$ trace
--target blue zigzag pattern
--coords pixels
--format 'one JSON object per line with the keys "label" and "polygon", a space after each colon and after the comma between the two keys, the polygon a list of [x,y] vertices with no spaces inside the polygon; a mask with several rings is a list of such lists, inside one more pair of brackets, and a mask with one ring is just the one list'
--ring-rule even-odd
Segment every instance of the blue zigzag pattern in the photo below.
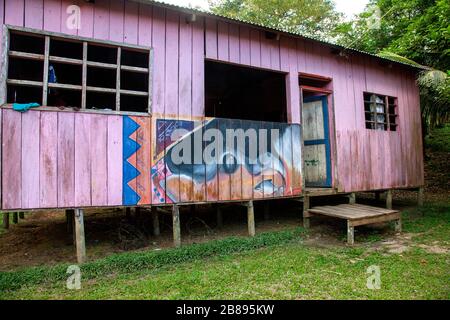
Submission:
{"label": "blue zigzag pattern", "polygon": [[139,124],[132,119],[128,116],[123,116],[123,205],[134,205],[139,202],[140,198],[136,191],[127,184],[141,174],[140,173],[135,166],[129,163],[128,159],[142,147],[135,141],[129,137],[140,128]]}

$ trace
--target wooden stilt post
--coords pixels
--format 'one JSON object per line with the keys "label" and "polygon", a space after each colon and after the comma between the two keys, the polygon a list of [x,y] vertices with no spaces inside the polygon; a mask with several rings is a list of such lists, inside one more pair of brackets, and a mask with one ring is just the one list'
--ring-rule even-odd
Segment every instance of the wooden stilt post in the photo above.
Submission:
{"label": "wooden stilt post", "polygon": [[25,217],[24,212],[19,212],[19,217],[20,219],[24,219]]}
{"label": "wooden stilt post", "polygon": [[264,206],[264,220],[267,221],[270,219],[270,208],[269,203],[266,203]]}
{"label": "wooden stilt post", "polygon": [[255,225],[254,208],[253,201],[249,201],[247,205],[247,214],[248,226],[248,230],[249,236],[254,237],[256,233],[255,230]]}
{"label": "wooden stilt post", "polygon": [[387,190],[386,193],[386,208],[388,209],[392,209],[392,197],[393,195],[392,190]]}
{"label": "wooden stilt post", "polygon": [[356,202],[356,193],[350,193],[349,198],[349,204],[355,204]]}
{"label": "wooden stilt post", "polygon": [[153,229],[153,235],[155,236],[159,236],[160,234],[159,216],[157,211],[157,207],[151,207],[151,214]]}
{"label": "wooden stilt post", "polygon": [[303,227],[306,229],[310,228],[310,215],[308,211],[310,208],[310,197],[308,196],[304,196],[303,201]]}
{"label": "wooden stilt post", "polygon": [[223,213],[222,209],[219,204],[218,204],[216,208],[217,227],[218,229],[222,229],[223,227]]}
{"label": "wooden stilt post", "polygon": [[402,223],[401,216],[399,219],[395,221],[395,231],[401,233],[402,231]]}
{"label": "wooden stilt post", "polygon": [[424,188],[422,187],[418,189],[418,206],[423,206],[424,204]]}
{"label": "wooden stilt post", "polygon": [[177,205],[173,205],[172,209],[173,223],[173,236],[174,246],[176,247],[180,247],[181,245],[181,240],[180,221],[179,208]]}
{"label": "wooden stilt post", "polygon": [[3,212],[3,228],[5,229],[9,229],[9,213],[7,212]]}
{"label": "wooden stilt post", "polygon": [[348,219],[347,224],[347,241],[349,245],[353,245],[354,243],[354,227],[352,226],[350,221]]}
{"label": "wooden stilt post", "polygon": [[86,262],[86,251],[85,242],[84,221],[84,214],[83,209],[75,209],[74,219],[75,221],[75,228],[76,242],[77,260],[79,264]]}
{"label": "wooden stilt post", "polygon": [[13,218],[12,220],[13,224],[17,224],[18,222],[18,212],[14,212],[13,214]]}

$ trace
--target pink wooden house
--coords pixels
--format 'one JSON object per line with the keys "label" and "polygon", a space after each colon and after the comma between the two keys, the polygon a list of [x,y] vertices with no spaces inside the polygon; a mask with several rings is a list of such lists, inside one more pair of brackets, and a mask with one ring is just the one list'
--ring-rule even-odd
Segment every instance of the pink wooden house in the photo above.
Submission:
{"label": "pink wooden house", "polygon": [[[416,83],[417,68],[339,46],[206,13],[150,1],[96,0],[0,0],[0,16],[2,20],[1,111],[1,210],[8,212],[51,209],[76,209],[77,223],[82,226],[82,208],[174,206],[174,234],[178,217],[178,205],[208,203],[244,202],[248,204],[250,221],[253,213],[252,201],[285,198],[308,199],[313,196],[399,189],[419,189],[424,183],[419,95]],[[271,148],[263,154],[257,151],[252,160],[246,148],[239,156],[234,149],[218,148],[214,156],[217,163],[206,162],[192,154],[188,162],[178,163],[172,158],[179,145],[203,136],[201,152],[216,140],[203,138],[211,129],[224,136],[228,129],[278,132],[276,138],[258,134],[255,144],[260,146],[263,140],[271,139]],[[40,106],[22,113],[13,109],[33,102]]]}

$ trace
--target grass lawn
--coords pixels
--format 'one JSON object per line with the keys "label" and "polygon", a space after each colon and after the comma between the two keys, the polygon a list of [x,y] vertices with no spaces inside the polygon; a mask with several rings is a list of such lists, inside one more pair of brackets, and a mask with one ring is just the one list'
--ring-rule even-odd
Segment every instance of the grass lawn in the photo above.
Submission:
{"label": "grass lawn", "polygon": [[[450,299],[450,204],[439,204],[404,212],[404,233],[400,236],[391,236],[389,242],[379,241],[375,231],[367,231],[355,240],[361,244],[353,247],[331,245],[318,247],[305,244],[304,239],[309,235],[301,230],[273,233],[259,236],[254,239],[240,238],[219,241],[149,254],[141,253],[123,254],[88,264],[82,271],[82,290],[67,290],[64,272],[66,266],[51,269],[33,268],[11,273],[0,273],[0,299]],[[374,265],[379,266],[381,273],[381,288],[376,290],[367,289],[367,268]]]}

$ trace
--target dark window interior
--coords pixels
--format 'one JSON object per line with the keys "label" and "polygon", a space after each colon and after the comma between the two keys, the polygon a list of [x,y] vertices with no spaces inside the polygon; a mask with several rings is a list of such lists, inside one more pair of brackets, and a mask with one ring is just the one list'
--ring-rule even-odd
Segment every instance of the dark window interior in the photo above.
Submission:
{"label": "dark window interior", "polygon": [[[119,46],[108,45],[57,36],[21,32],[10,30],[10,52],[8,64],[7,103],[28,103],[32,102],[45,103],[49,106],[80,107],[84,106],[89,109],[106,109],[139,112],[148,112],[149,76],[149,51],[125,47],[120,47],[121,55],[120,65],[117,65]],[[43,100],[44,84],[44,64],[45,54],[49,55],[48,85],[47,96]],[[83,63],[87,63],[86,83],[87,87],[83,88]],[[45,53],[45,41],[48,36],[49,43],[49,52]],[[87,46],[87,57],[83,57],[83,46]],[[31,53],[41,55],[23,57],[23,53]],[[86,93],[86,101],[83,105],[83,89]],[[117,91],[118,74],[121,86]],[[124,70],[122,66],[133,67]],[[119,96],[121,104],[116,105]]]}
{"label": "dark window interior", "polygon": [[205,92],[206,98],[205,103],[206,107],[205,114],[208,117],[214,117],[234,119],[281,122],[287,122],[286,103],[287,103],[286,94],[285,74],[214,62],[205,61]]}
{"label": "dark window interior", "polygon": [[385,131],[397,131],[397,98],[371,93],[366,92],[364,95],[364,103],[365,119],[366,129],[371,129]]}
{"label": "dark window interior", "polygon": [[50,56],[54,56],[75,59],[82,59],[83,55],[83,44],[80,42],[74,42],[65,40],[55,39],[51,39],[50,44]]}
{"label": "dark window interior", "polygon": [[22,52],[40,54],[44,54],[45,48],[45,38],[41,36],[29,35],[21,33],[10,33],[10,50],[14,51],[18,51]]}

